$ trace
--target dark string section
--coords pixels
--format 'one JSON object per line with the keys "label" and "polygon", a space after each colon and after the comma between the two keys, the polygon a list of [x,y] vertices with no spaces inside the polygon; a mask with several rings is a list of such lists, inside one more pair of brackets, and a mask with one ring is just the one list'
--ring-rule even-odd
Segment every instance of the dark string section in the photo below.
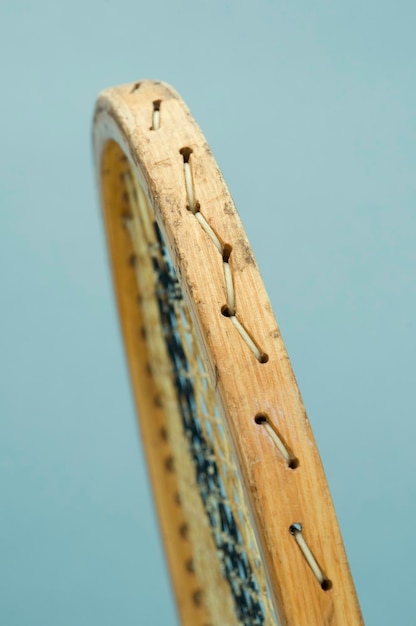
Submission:
{"label": "dark string section", "polygon": [[261,626],[266,622],[263,607],[259,599],[260,590],[247,556],[241,536],[220,475],[212,446],[206,439],[203,432],[197,406],[194,381],[190,374],[190,368],[177,323],[177,309],[184,307],[182,291],[179,284],[169,255],[156,222],[153,223],[159,245],[156,251],[153,245],[149,251],[152,257],[154,270],[156,277],[156,294],[165,342],[172,364],[172,372],[185,435],[189,443],[189,449],[195,470],[195,476],[203,504],[211,526],[223,575],[229,584],[234,603],[237,618],[243,626]]}

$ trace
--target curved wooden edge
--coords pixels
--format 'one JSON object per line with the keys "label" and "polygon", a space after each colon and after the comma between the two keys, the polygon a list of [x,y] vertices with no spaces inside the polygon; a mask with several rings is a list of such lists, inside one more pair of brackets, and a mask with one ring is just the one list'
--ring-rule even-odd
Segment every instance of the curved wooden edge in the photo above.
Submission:
{"label": "curved wooden edge", "polygon": [[[336,625],[354,626],[363,623],[354,587],[324,472],[286,351],[256,264],[233,202],[207,144],[198,127],[175,91],[163,83],[144,81],[137,87],[131,84],[108,90],[98,98],[94,129],[96,159],[99,169],[103,151],[108,140],[116,141],[128,157],[148,194],[165,237],[205,347],[206,357],[224,410],[252,510],[252,515],[272,591],[282,624],[289,626]],[[231,262],[238,314],[257,343],[269,355],[266,363],[259,362],[241,338],[235,327],[220,311],[226,301],[222,260],[212,241],[190,210],[186,209],[188,199],[184,182],[183,157],[179,151],[186,146],[192,150],[191,161],[195,193],[205,219],[224,242],[232,247]],[[322,589],[290,529],[301,524],[303,537],[332,588]],[[254,419],[258,414],[266,416],[269,424],[298,459],[299,466],[292,470],[282,457],[268,431]],[[152,104],[160,101],[160,129],[151,131]],[[143,390],[135,389],[139,403]]]}
{"label": "curved wooden edge", "polygon": [[122,152],[117,144],[111,141],[105,144],[101,162],[101,188],[109,251],[111,256],[111,264],[117,302],[136,406],[138,410],[140,430],[162,535],[177,606],[182,623],[205,626],[209,623],[209,616],[205,606],[200,601],[200,584],[192,567],[193,550],[187,532],[187,520],[181,502],[176,474],[172,472],[169,462],[171,458],[171,448],[166,436],[166,417],[164,409],[159,400],[159,392],[149,368],[149,354],[144,334],[141,309],[138,305],[138,293],[134,274],[129,266],[130,246],[127,234],[121,226],[123,210],[123,185],[120,173],[126,168],[121,159]]}

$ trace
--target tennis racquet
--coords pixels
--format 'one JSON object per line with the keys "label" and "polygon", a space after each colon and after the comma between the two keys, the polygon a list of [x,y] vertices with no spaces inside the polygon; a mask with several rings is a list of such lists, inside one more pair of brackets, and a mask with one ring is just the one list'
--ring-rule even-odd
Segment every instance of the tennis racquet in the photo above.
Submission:
{"label": "tennis racquet", "polygon": [[94,145],[97,173],[117,302],[144,448],[181,623],[187,626],[294,626],[357,625],[363,622],[326,479],[289,359],[248,241],[226,185],[206,141],[179,95],[166,84],[147,80],[107,90],[98,97],[94,119]]}

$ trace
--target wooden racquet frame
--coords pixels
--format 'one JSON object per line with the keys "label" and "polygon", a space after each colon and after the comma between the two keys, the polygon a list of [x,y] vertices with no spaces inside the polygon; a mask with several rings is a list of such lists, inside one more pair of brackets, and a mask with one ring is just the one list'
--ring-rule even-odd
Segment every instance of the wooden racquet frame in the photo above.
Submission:
{"label": "wooden racquet frame", "polygon": [[[177,93],[165,83],[144,81],[106,90],[98,98],[94,121],[94,150],[115,288],[143,441],[169,567],[181,621],[185,626],[226,626],[260,624],[291,626],[357,625],[363,623],[328,486],[290,362],[255,261],[231,197],[203,135]],[[201,476],[194,474],[186,439],[170,421],[180,403],[175,397],[175,378],[165,384],[170,375],[164,360],[172,358],[169,341],[158,343],[162,324],[155,294],[170,262],[176,275],[166,289],[178,284],[193,338],[188,360],[198,358],[215,402],[224,425],[221,437],[225,437],[241,487],[236,517],[242,519],[238,536],[249,545],[255,544],[251,568],[240,575],[247,580],[259,570],[258,582],[242,591],[231,567],[215,564],[223,539],[218,530],[215,541],[198,496]],[[261,610],[255,618],[237,606],[241,595],[251,606],[260,598]],[[234,585],[238,590],[229,598]]]}

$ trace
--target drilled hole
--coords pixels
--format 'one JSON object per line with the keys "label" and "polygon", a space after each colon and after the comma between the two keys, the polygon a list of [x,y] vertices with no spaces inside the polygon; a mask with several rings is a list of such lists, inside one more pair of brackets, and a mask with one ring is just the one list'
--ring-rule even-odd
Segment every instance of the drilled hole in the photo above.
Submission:
{"label": "drilled hole", "polygon": [[189,528],[187,524],[183,522],[179,528],[179,532],[181,536],[185,539],[189,538],[188,537],[189,532]]}
{"label": "drilled hole", "polygon": [[193,208],[192,210],[191,208],[187,203],[186,208],[186,209],[194,214],[194,215],[200,211],[200,205],[199,201],[196,201],[194,210]]}
{"label": "drilled hole", "polygon": [[223,243],[223,251],[222,253],[223,257],[223,261],[227,263],[229,262],[229,260],[232,250],[232,246],[229,244],[225,243],[224,245]]}
{"label": "drilled hole", "polygon": [[262,353],[260,356],[259,361],[261,363],[267,363],[269,361],[269,357],[266,353]]}
{"label": "drilled hole", "polygon": [[321,586],[322,590],[327,591],[331,590],[333,588],[333,584],[331,580],[327,579],[324,579],[321,584]]}
{"label": "drilled hole", "polygon": [[200,606],[202,605],[203,599],[203,591],[200,589],[198,589],[192,594],[192,598],[195,605]]}
{"label": "drilled hole", "polygon": [[166,459],[165,460],[165,469],[169,472],[171,473],[175,471],[174,464],[174,460],[172,456],[171,456]]}
{"label": "drilled hole", "polygon": [[153,101],[153,110],[156,111],[160,111],[161,102],[163,102],[160,100],[157,100]]}
{"label": "drilled hole", "polygon": [[135,267],[137,263],[137,255],[134,253],[133,253],[129,256],[128,261],[128,265],[131,267]]}
{"label": "drilled hole", "polygon": [[192,559],[188,559],[185,564],[185,566],[188,572],[193,573],[195,572],[194,563]]}
{"label": "drilled hole", "polygon": [[298,458],[296,457],[292,457],[288,465],[290,469],[295,469],[299,467],[300,463]]}
{"label": "drilled hole", "polygon": [[124,210],[121,215],[121,219],[123,228],[127,229],[129,223],[133,218],[131,211],[127,210]]}
{"label": "drilled hole", "polygon": [[192,153],[193,152],[191,148],[187,147],[184,147],[179,150],[179,151],[183,158],[184,163],[188,163],[190,158],[190,156]]}
{"label": "drilled hole", "polygon": [[302,532],[302,525],[299,523],[294,523],[289,527],[289,531],[291,535],[295,535]]}
{"label": "drilled hole", "polygon": [[[153,401],[154,405],[158,408],[163,408],[164,406],[163,398],[162,394],[158,393],[156,393],[153,399]],[[167,435],[166,436],[167,438]]]}
{"label": "drilled hole", "polygon": [[267,418],[265,414],[264,413],[260,413],[255,416],[254,420],[256,424],[262,424],[266,422],[267,422]]}
{"label": "drilled hole", "polygon": [[221,314],[226,317],[231,317],[231,313],[230,309],[228,305],[223,305],[221,308]]}

